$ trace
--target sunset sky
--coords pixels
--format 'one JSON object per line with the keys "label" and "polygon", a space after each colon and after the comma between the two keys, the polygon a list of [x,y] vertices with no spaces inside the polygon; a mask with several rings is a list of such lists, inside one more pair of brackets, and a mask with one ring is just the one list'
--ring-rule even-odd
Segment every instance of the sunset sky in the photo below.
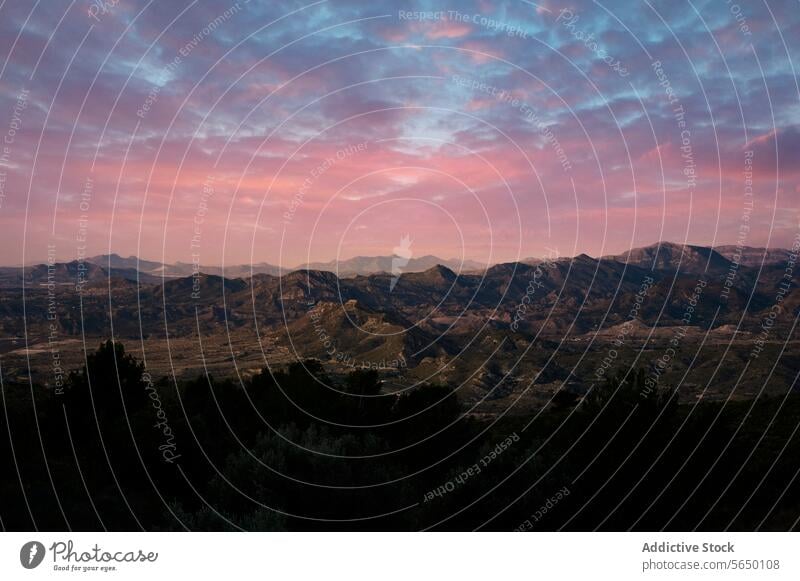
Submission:
{"label": "sunset sky", "polygon": [[50,246],[59,260],[112,252],[155,260],[229,264],[265,261],[285,265],[363,255],[388,255],[408,234],[413,254],[497,262],[549,253],[604,255],[663,240],[696,243],[789,246],[797,234],[800,193],[800,13],[797,2],[675,2],[542,2],[248,1],[10,1],[0,10],[0,264],[43,262]]}

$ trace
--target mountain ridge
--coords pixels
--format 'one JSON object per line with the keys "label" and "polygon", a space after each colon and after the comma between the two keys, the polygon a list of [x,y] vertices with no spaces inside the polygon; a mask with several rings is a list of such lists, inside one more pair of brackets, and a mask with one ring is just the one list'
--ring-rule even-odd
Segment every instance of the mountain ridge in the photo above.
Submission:
{"label": "mountain ridge", "polygon": [[[606,255],[595,258],[583,253],[576,256],[551,259],[528,258],[515,262],[504,262],[488,265],[470,260],[442,259],[431,254],[394,263],[395,256],[358,256],[347,260],[309,263],[294,268],[282,267],[265,262],[225,266],[196,265],[183,262],[168,264],[132,256],[124,257],[116,253],[93,256],[83,261],[90,266],[85,269],[87,281],[94,282],[111,277],[147,284],[194,276],[200,273],[232,279],[265,276],[279,277],[301,272],[330,272],[343,279],[380,274],[401,276],[405,274],[424,273],[438,267],[445,268],[457,276],[463,274],[488,273],[499,269],[556,264],[611,262],[657,271],[678,270],[684,274],[718,273],[736,268],[736,263],[746,266],[773,265],[785,262],[790,252],[786,249],[725,245],[713,247],[665,242],[634,248],[625,253]],[[21,286],[23,278],[27,284],[42,284],[47,282],[48,264],[0,267],[0,287]],[[79,261],[58,262],[48,267],[60,274],[60,278],[78,268]]]}

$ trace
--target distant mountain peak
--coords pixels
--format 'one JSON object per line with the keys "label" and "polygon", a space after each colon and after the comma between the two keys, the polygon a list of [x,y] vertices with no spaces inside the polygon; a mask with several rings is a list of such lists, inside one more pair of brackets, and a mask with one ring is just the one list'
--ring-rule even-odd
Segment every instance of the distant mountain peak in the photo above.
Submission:
{"label": "distant mountain peak", "polygon": [[455,272],[446,266],[442,264],[437,264],[425,272],[435,273],[445,278],[453,279],[457,276]]}
{"label": "distant mountain peak", "polygon": [[[315,262],[306,264],[297,268],[306,269],[325,270],[335,272],[341,277],[346,278],[356,276],[393,272],[392,261],[397,258],[394,254],[384,256],[358,256],[348,259],[335,260],[328,262]],[[471,260],[453,259],[445,259],[432,255],[424,255],[422,256],[409,258],[407,263],[401,269],[403,274],[416,273],[422,273],[438,265],[444,266],[452,271],[472,271],[485,269],[486,265]]]}
{"label": "distant mountain peak", "polygon": [[611,260],[636,266],[658,270],[675,270],[679,269],[683,272],[701,274],[710,271],[726,270],[729,266],[730,260],[709,247],[663,241],[643,247],[634,248],[627,252],[616,255],[606,256],[601,259],[606,260]]}

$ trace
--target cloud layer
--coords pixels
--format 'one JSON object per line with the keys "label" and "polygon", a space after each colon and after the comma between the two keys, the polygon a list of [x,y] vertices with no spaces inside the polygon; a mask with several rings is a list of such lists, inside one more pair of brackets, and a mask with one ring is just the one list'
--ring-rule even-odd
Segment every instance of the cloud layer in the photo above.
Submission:
{"label": "cloud layer", "polygon": [[265,261],[290,265],[342,256],[389,254],[406,233],[414,240],[414,252],[495,262],[548,253],[545,248],[558,248],[561,254],[609,254],[661,239],[719,245],[738,241],[747,205],[746,184],[752,176],[754,211],[748,218],[747,245],[788,245],[797,234],[800,191],[800,91],[796,74],[800,20],[795,2],[555,2],[355,2],[333,0],[320,2],[145,2],[6,2],[0,10],[0,224],[0,263],[41,261],[52,244],[61,260],[110,251],[156,259],[228,263]]}

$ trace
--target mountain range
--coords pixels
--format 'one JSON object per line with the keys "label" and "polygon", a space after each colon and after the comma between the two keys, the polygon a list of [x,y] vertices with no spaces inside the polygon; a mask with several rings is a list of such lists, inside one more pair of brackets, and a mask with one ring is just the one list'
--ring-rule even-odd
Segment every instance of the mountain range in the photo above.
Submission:
{"label": "mountain range", "polygon": [[[349,259],[324,262],[314,262],[300,265],[294,268],[283,267],[264,262],[223,266],[200,265],[199,268],[191,263],[181,262],[170,264],[140,259],[135,256],[123,257],[117,254],[91,256],[86,262],[108,269],[122,271],[137,271],[148,275],[166,278],[190,276],[198,270],[203,273],[234,278],[244,278],[257,274],[281,275],[296,270],[322,270],[336,273],[341,277],[350,277],[392,271],[393,256],[357,256]],[[410,259],[406,263],[399,267],[402,272],[420,272],[440,264],[459,272],[477,271],[486,267],[482,264],[471,260],[443,259],[430,255]]]}
{"label": "mountain range", "polygon": [[[435,331],[442,323],[456,331],[470,329],[475,320],[485,320],[490,325],[509,325],[523,302],[531,306],[517,326],[524,332],[543,324],[551,333],[571,327],[585,331],[597,326],[601,320],[622,322],[644,280],[654,281],[640,315],[645,324],[675,324],[683,314],[685,300],[701,278],[709,283],[707,293],[718,297],[697,307],[692,324],[717,326],[736,323],[741,315],[755,316],[774,302],[777,285],[783,278],[788,251],[761,253],[769,260],[762,266],[737,265],[715,249],[666,243],[632,250],[628,253],[596,259],[585,255],[538,264],[520,262],[504,263],[460,273],[430,257],[421,257],[397,278],[383,270],[369,274],[352,274],[386,266],[387,257],[353,259],[351,271],[330,272],[330,262],[282,274],[233,270],[243,277],[205,272],[181,277],[176,270],[166,279],[164,264],[110,256],[97,258],[86,266],[74,262],[25,268],[24,276],[27,295],[21,294],[23,271],[18,268],[0,268],[0,284],[4,289],[0,315],[7,334],[21,333],[20,315],[42,309],[46,318],[48,282],[55,283],[61,305],[73,305],[76,299],[74,290],[80,268],[85,268],[82,312],[95,318],[80,323],[100,334],[109,321],[108,304],[121,313],[130,313],[131,324],[168,322],[172,319],[189,332],[196,330],[195,313],[203,314],[212,332],[215,320],[235,326],[254,319],[269,326],[306,318],[310,310],[320,303],[347,305],[365,319],[406,328]],[[793,308],[798,303],[799,291],[793,287],[783,299],[783,308]],[[79,322],[71,311],[58,319]],[[729,293],[720,292],[726,280],[733,281]],[[744,252],[751,264],[758,251]]]}
{"label": "mountain range", "polygon": [[[96,255],[86,259],[86,278],[90,281],[112,278],[119,278],[151,285],[170,278],[189,277],[198,272],[229,278],[248,278],[255,275],[281,276],[294,271],[325,271],[334,273],[341,279],[392,272],[394,256],[357,256],[349,259],[307,263],[293,268],[283,267],[264,262],[225,266],[203,265],[199,266],[184,262],[166,263],[142,259],[135,256],[123,257],[117,254]],[[614,262],[655,270],[678,270],[683,273],[699,274],[708,271],[729,270],[737,266],[756,267],[760,265],[770,266],[787,261],[790,252],[785,249],[726,245],[713,248],[702,246],[661,242],[620,254],[603,256],[599,260],[606,262]],[[458,274],[473,274],[486,271],[489,266],[469,259],[443,259],[430,254],[398,262],[398,271],[405,274],[423,272],[440,265]],[[24,272],[25,284],[42,284],[47,282],[48,268],[44,263],[25,267],[0,267],[0,288],[21,286]],[[61,280],[77,275],[79,268],[78,260],[65,263],[56,263],[52,268]],[[520,262],[531,265],[542,264],[542,259],[529,258]],[[583,254],[573,258],[560,258],[560,262],[592,257]]]}
{"label": "mountain range", "polygon": [[[94,259],[106,265],[69,263],[25,268],[23,292],[21,269],[0,268],[0,332],[5,371],[15,378],[28,374],[28,357],[40,362],[34,368],[47,371],[48,338],[56,335],[64,366],[79,365],[83,357],[80,347],[112,336],[126,342],[147,344],[149,368],[163,374],[175,372],[188,377],[208,369],[221,376],[234,374],[231,364],[258,371],[268,361],[284,365],[301,358],[313,358],[341,368],[361,362],[401,362],[405,373],[421,378],[434,374],[440,381],[469,384],[468,397],[481,399],[490,389],[493,397],[507,397],[534,376],[545,382],[576,380],[589,383],[597,365],[611,348],[636,358],[635,345],[648,342],[650,358],[662,353],[656,346],[686,336],[686,357],[691,358],[692,344],[736,341],[737,361],[744,362],[774,308],[790,255],[789,251],[689,246],[665,243],[597,259],[586,255],[543,261],[509,262],[460,273],[442,263],[417,271],[438,259],[422,256],[397,278],[385,270],[387,257],[354,259],[351,271],[330,272],[330,263],[308,265],[323,268],[251,274],[249,266],[242,277],[209,273],[166,276],[163,264],[109,256]],[[792,334],[791,324],[800,309],[800,289],[792,286],[782,295],[780,316],[774,317],[769,335],[777,341]],[[735,382],[734,365],[713,376],[719,387]],[[693,382],[713,372],[714,357],[693,369]],[[796,358],[789,358],[774,373],[790,378]],[[85,268],[86,283],[76,292],[78,268]],[[690,367],[690,359],[672,367],[675,374]],[[345,276],[344,272],[362,272],[376,267],[380,272]],[[502,381],[507,371],[514,370],[514,382]],[[579,374],[568,370],[580,364]],[[695,296],[702,280],[702,296]],[[622,335],[624,348],[615,344]],[[202,348],[203,360],[195,355]]]}

